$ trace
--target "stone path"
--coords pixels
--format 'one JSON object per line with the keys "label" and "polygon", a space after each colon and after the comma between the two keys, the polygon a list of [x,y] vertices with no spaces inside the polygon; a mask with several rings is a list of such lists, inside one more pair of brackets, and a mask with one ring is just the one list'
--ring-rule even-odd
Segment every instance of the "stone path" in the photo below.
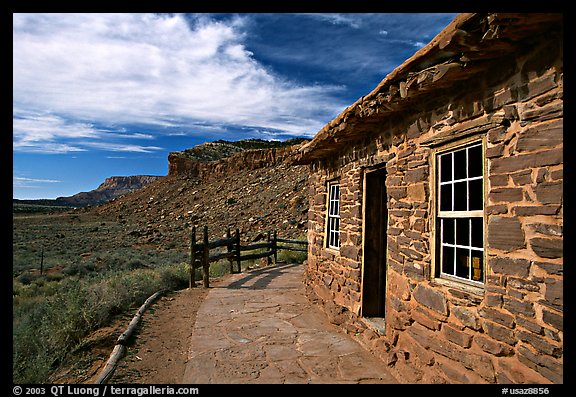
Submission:
{"label": "stone path", "polygon": [[187,366],[182,382],[188,384],[237,383],[397,383],[388,370],[385,364],[334,325],[328,322],[325,313],[309,302],[305,295],[302,280],[304,265],[281,264],[231,276],[224,282],[213,286],[198,311],[191,341]]}

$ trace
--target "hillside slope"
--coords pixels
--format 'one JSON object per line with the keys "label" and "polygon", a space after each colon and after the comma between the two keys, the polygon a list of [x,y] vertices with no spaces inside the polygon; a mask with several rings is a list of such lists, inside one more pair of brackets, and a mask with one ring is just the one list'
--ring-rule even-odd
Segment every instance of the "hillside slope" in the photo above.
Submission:
{"label": "hillside slope", "polygon": [[113,176],[108,178],[100,185],[96,189],[86,192],[81,192],[71,196],[63,197],[59,197],[55,200],[57,205],[76,206],[81,207],[91,205],[97,205],[137,190],[157,180],[160,176],[140,175],[134,176]]}
{"label": "hillside slope", "polygon": [[263,238],[267,231],[277,230],[279,236],[289,238],[304,237],[307,227],[308,196],[307,183],[309,171],[307,166],[291,166],[281,161],[272,161],[270,165],[259,160],[270,157],[265,151],[277,149],[264,149],[258,154],[259,164],[241,162],[246,159],[246,152],[259,152],[258,150],[241,152],[226,159],[205,163],[211,165],[217,162],[219,173],[212,170],[201,178],[196,174],[183,171],[163,177],[136,191],[93,209],[95,213],[114,217],[130,227],[127,233],[138,240],[139,244],[155,245],[162,249],[187,249],[192,225],[200,229],[205,225],[209,226],[210,238],[223,237],[228,226],[233,230],[239,229],[243,241],[256,241]]}

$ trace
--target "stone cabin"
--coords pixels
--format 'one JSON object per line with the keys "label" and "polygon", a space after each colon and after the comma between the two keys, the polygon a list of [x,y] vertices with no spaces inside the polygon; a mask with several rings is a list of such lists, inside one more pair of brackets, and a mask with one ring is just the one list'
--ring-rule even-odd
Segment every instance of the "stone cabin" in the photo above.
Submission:
{"label": "stone cabin", "polygon": [[338,324],[384,360],[402,383],[563,383],[563,14],[460,14],[428,44],[388,75],[372,92],[356,101],[317,133],[313,140],[300,148],[294,163],[310,165],[309,257],[304,279],[309,297],[323,304],[332,322]]}

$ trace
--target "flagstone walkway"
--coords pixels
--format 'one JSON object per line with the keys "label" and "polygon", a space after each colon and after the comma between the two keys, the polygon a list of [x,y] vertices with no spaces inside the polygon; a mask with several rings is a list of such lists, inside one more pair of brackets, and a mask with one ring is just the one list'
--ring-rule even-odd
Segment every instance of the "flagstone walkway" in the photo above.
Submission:
{"label": "flagstone walkway", "polygon": [[304,264],[279,264],[248,272],[232,275],[224,281],[214,284],[198,311],[189,350],[187,367],[182,382],[188,384],[261,383],[269,384],[288,383],[397,383],[383,362],[366,350],[350,336],[328,321],[325,313],[306,298],[302,281]]}

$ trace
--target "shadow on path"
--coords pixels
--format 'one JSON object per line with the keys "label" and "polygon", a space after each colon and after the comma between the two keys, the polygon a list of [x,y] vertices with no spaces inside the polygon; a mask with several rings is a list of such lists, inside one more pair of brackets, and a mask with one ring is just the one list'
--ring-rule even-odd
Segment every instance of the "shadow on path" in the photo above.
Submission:
{"label": "shadow on path", "polygon": [[267,288],[272,281],[279,276],[284,273],[284,270],[297,266],[301,266],[301,264],[295,263],[288,263],[284,264],[278,264],[250,271],[243,277],[223,287],[229,289],[242,289],[242,288],[258,290]]}

